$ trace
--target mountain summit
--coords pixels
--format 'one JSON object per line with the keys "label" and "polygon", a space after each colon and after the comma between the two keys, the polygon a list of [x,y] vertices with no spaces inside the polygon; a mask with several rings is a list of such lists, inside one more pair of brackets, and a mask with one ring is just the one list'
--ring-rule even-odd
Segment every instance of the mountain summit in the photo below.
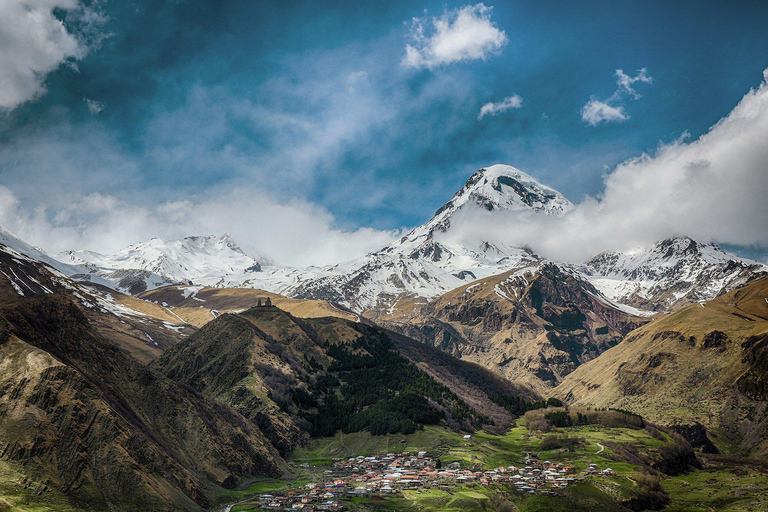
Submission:
{"label": "mountain summit", "polygon": [[[481,241],[477,247],[469,247],[462,241],[450,243],[446,241],[454,220],[459,213],[466,214],[484,212],[491,216],[499,212],[524,212],[551,215],[562,215],[573,208],[573,204],[561,194],[555,190],[543,185],[527,174],[511,166],[497,164],[477,171],[467,181],[462,189],[455,193],[451,200],[438,209],[430,221],[414,229],[402,238],[381,251],[391,254],[404,253],[413,260],[426,255],[433,261],[450,260],[452,256],[467,255],[471,258],[480,256],[484,259],[496,260],[519,253],[518,249],[500,247],[488,241]],[[468,260],[464,266],[474,266]],[[439,238],[441,242],[432,242]]]}
{"label": "mountain summit", "polygon": [[[87,267],[106,278],[117,271],[129,272],[138,279],[145,275],[161,276],[161,285],[177,282],[196,282],[215,283],[227,275],[261,271],[261,265],[268,261],[265,257],[254,258],[241,249],[229,235],[189,236],[180,240],[170,241],[157,238],[133,244],[112,254],[102,254],[89,251],[68,251],[55,255],[60,259],[72,264]],[[144,289],[153,289],[155,280]]]}
{"label": "mountain summit", "polygon": [[483,214],[477,222],[482,222],[505,212],[518,212],[539,215],[561,215],[574,207],[561,193],[543,185],[522,171],[508,165],[494,165],[475,172],[453,198],[438,209],[434,217],[393,243],[360,259],[330,268],[328,276],[301,283],[292,293],[298,297],[320,297],[342,303],[358,310],[378,310],[387,309],[401,298],[433,298],[464,284],[539,260],[529,250],[489,240],[466,240],[452,229],[457,214]]}
{"label": "mountain summit", "polygon": [[452,199],[445,204],[435,213],[435,221],[469,205],[476,205],[490,211],[501,209],[514,210],[530,209],[547,214],[561,214],[573,209],[573,204],[557,191],[540,183],[529,175],[511,166],[498,164],[483,168],[474,173],[467,181],[462,189],[457,192]]}

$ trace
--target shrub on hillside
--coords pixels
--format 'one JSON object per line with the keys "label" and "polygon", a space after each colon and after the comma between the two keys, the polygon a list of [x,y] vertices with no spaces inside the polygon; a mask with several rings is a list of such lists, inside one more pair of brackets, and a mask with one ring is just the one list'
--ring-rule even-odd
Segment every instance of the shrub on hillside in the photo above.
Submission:
{"label": "shrub on hillside", "polygon": [[701,464],[697,457],[690,443],[677,433],[672,432],[670,435],[674,441],[662,446],[659,450],[658,458],[652,466],[659,471],[665,474],[674,476],[688,471],[693,468],[700,468]]}
{"label": "shrub on hillside", "polygon": [[630,499],[622,504],[633,511],[656,510],[663,510],[670,502],[669,496],[663,487],[659,477],[642,472],[636,478],[636,486],[632,489]]}
{"label": "shrub on hillside", "polygon": [[554,435],[547,435],[542,441],[540,445],[540,450],[545,451],[560,449],[565,449],[570,452],[573,452],[577,448],[584,445],[584,439],[573,436],[566,435],[560,435],[562,436]]}
{"label": "shrub on hillside", "polygon": [[526,412],[524,418],[525,423],[529,430],[548,432],[553,428],[560,428],[583,425],[596,425],[615,428],[627,428],[640,429],[645,427],[645,423],[642,417],[631,412],[615,409],[597,410],[581,407],[548,407],[544,409],[537,409]]}

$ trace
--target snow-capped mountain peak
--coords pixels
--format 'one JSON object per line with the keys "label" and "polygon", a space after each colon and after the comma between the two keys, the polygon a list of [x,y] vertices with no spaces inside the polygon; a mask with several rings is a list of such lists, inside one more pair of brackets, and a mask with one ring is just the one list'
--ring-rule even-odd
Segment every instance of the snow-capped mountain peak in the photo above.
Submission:
{"label": "snow-capped mountain peak", "polygon": [[438,210],[433,218],[396,241],[377,251],[344,266],[354,270],[343,275],[333,273],[320,279],[302,283],[295,291],[300,297],[320,297],[338,301],[359,310],[385,308],[401,294],[432,298],[463,284],[530,263],[537,262],[539,258],[526,249],[495,240],[468,241],[461,236],[449,237],[456,213],[482,212],[487,217],[511,211],[545,215],[561,215],[573,208],[573,204],[557,191],[540,183],[524,172],[508,165],[494,165],[475,172],[455,195]]}
{"label": "snow-capped mountain peak", "polygon": [[547,214],[562,214],[573,208],[573,204],[557,191],[540,183],[529,175],[511,166],[497,164],[492,166],[478,170],[468,179],[463,188],[456,193],[453,198],[444,205],[436,212],[435,217],[439,217],[444,212],[451,212],[460,209],[468,204],[476,205],[490,211],[497,210],[523,210],[528,209]]}
{"label": "snow-capped mountain peak", "polygon": [[[438,209],[430,221],[414,229],[400,239],[381,251],[385,253],[403,253],[412,258],[427,256],[434,261],[439,261],[445,252],[445,245],[432,241],[437,237],[450,231],[453,219],[457,213],[472,210],[484,211],[492,215],[496,212],[509,211],[529,212],[548,215],[561,215],[571,210],[574,206],[570,201],[557,191],[540,183],[527,174],[511,166],[498,164],[477,171],[470,177],[462,188],[446,203]],[[510,248],[501,247],[503,244],[484,241],[477,247],[468,248],[471,253],[493,257],[494,252],[497,260],[509,255]]]}
{"label": "snow-capped mountain peak", "polygon": [[615,301],[633,306],[655,310],[664,310],[698,301],[707,300],[743,285],[748,281],[768,272],[768,266],[726,252],[714,244],[702,244],[688,237],[673,237],[656,242],[649,246],[621,252],[613,251],[604,252],[589,260],[582,268],[596,288]]}
{"label": "snow-capped mountain peak", "polygon": [[[239,274],[261,271],[261,265],[268,262],[267,258],[251,256],[241,249],[229,235],[210,235],[208,236],[193,236],[173,241],[169,241],[158,238],[132,244],[112,254],[102,254],[90,251],[69,251],[57,254],[58,259],[89,268],[106,275],[117,270],[126,271],[136,271],[148,277],[153,276],[153,281],[157,276],[164,277],[162,285],[171,282],[204,282],[213,284],[226,275]],[[147,289],[154,287],[148,283]]]}

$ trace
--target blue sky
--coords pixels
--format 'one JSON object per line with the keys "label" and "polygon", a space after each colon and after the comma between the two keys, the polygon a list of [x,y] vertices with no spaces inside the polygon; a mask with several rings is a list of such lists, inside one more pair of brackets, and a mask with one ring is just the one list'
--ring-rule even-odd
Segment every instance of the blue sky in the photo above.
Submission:
{"label": "blue sky", "polygon": [[[366,227],[358,238],[379,242],[396,230],[425,222],[478,167],[495,163],[512,164],[565,194],[574,203],[604,194],[604,176],[623,162],[681,139],[695,140],[734,108],[749,90],[759,86],[768,63],[768,5],[764,2],[486,2],[307,2],[99,1],[56,0],[50,23],[60,19],[75,48],[58,38],[43,42],[61,50],[58,62],[38,58],[22,34],[4,38],[3,53],[21,55],[15,63],[36,62],[44,83],[19,82],[17,95],[0,96],[0,183],[7,189],[2,223],[51,250],[83,246],[107,251],[148,236],[194,235],[191,229],[229,229],[227,223],[254,223],[232,214],[215,223],[178,221],[170,231],[156,212],[183,204],[229,207],[232,194],[272,211],[277,205],[292,205],[309,217],[322,218],[322,229],[349,234]],[[262,251],[273,252],[277,240],[244,231]],[[756,236],[721,241],[753,246],[760,255],[766,239]],[[583,110],[592,99],[611,108],[589,119]],[[620,86],[616,70],[636,78],[643,68],[648,79]],[[353,252],[372,248],[362,241],[338,239]],[[421,60],[407,62],[407,44],[414,48]],[[457,20],[464,14],[467,33],[459,33]],[[154,221],[125,220],[133,212]],[[430,53],[444,42],[449,50]],[[32,7],[51,3],[25,0]]]}

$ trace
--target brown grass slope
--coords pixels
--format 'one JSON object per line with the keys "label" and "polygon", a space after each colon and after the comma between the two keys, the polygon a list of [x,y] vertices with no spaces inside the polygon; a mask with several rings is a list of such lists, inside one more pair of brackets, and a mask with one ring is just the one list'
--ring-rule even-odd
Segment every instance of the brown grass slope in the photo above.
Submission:
{"label": "brown grass slope", "polygon": [[741,450],[766,451],[766,428],[768,424],[768,306],[768,278],[764,278],[703,304],[695,304],[656,320],[632,332],[618,345],[573,372],[553,391],[554,395],[576,404],[598,407],[617,407],[635,412],[655,422],[663,424],[700,422],[713,432],[723,448],[735,443]]}
{"label": "brown grass slope", "polygon": [[515,270],[474,282],[451,291],[414,310],[410,302],[408,309],[416,313],[373,317],[374,321],[469,361],[475,362],[514,381],[520,381],[542,392],[556,385],[579,365],[594,358],[620,341],[621,337],[645,321],[618,310],[600,300],[597,291],[587,282],[575,278],[552,263],[536,268]]}
{"label": "brown grass slope", "polygon": [[276,404],[272,397],[288,399],[287,392],[283,387],[296,381],[296,373],[302,371],[297,352],[319,357],[320,350],[312,350],[313,343],[301,329],[277,308],[263,308],[262,315],[268,317],[261,323],[279,337],[283,335],[285,340],[301,346],[302,350],[286,352],[285,347],[242,315],[224,314],[202,327],[196,334],[162,355],[152,366],[168,376],[218,401],[229,405],[258,425],[280,453],[287,454],[306,439],[306,435],[291,417]]}
{"label": "brown grass slope", "polygon": [[30,479],[62,490],[77,507],[92,510],[200,510],[213,505],[209,496],[221,486],[230,487],[242,479],[257,474],[276,476],[282,473],[282,460],[255,426],[235,412],[141,365],[95,331],[75,305],[63,296],[46,295],[10,302],[0,310],[3,325],[0,358],[0,457],[21,462]]}
{"label": "brown grass slope", "polygon": [[195,326],[201,327],[222,313],[242,312],[256,305],[258,300],[269,298],[273,304],[297,317],[304,318],[313,318],[333,316],[353,321],[357,320],[357,315],[323,300],[308,300],[292,299],[273,293],[255,289],[235,288],[216,288],[204,287],[193,295],[188,292],[185,298],[185,286],[167,286],[140,294],[141,299],[166,307],[169,311]]}

